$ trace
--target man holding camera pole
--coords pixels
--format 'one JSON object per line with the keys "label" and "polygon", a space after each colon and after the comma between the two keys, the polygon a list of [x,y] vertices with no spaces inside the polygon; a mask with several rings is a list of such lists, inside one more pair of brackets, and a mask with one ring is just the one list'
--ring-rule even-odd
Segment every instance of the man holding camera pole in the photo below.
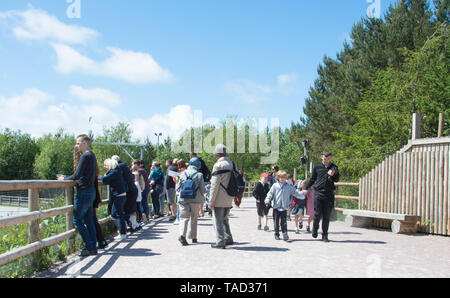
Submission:
{"label": "man holding camera pole", "polygon": [[316,165],[312,173],[312,177],[304,189],[308,189],[312,186],[314,186],[314,206],[315,212],[312,237],[317,239],[320,220],[322,220],[322,240],[325,242],[329,242],[328,235],[328,231],[331,212],[334,207],[335,195],[334,196],[335,187],[334,183],[339,182],[339,175],[338,168],[335,164],[331,162],[332,154],[325,150],[322,155],[322,163]]}

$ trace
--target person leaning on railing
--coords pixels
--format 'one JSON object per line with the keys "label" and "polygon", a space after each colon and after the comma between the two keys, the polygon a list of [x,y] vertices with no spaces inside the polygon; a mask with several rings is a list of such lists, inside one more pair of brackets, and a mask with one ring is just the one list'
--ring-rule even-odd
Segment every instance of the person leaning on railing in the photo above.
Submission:
{"label": "person leaning on railing", "polygon": [[96,242],[96,232],[93,217],[93,205],[96,195],[95,186],[95,181],[97,178],[96,172],[97,162],[95,154],[91,151],[90,146],[91,139],[86,135],[81,135],[77,137],[75,148],[80,151],[82,151],[82,155],[79,161],[77,169],[73,175],[66,177],[62,175],[57,175],[57,180],[74,180],[77,185],[77,193],[74,205],[74,223],[84,242],[85,246],[80,255],[81,257],[97,254]]}

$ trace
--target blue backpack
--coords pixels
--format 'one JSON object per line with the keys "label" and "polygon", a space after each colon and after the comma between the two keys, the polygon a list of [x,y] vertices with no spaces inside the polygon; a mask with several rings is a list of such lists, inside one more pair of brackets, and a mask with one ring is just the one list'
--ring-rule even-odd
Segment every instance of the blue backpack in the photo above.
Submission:
{"label": "blue backpack", "polygon": [[182,182],[180,194],[180,198],[187,199],[193,199],[196,197],[196,193],[198,189],[198,188],[195,187],[195,183],[193,180],[193,178],[199,173],[197,172],[191,177],[186,174],[187,178],[184,182]]}

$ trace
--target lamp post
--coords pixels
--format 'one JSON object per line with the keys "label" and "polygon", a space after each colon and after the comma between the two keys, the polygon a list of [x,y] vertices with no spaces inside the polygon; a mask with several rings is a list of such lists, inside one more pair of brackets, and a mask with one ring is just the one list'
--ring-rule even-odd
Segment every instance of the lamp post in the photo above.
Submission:
{"label": "lamp post", "polygon": [[304,156],[300,159],[302,159],[302,162],[305,166],[305,179],[307,179],[308,175],[308,162],[307,149],[308,139],[307,141],[306,139],[302,141],[302,144],[304,148]]}
{"label": "lamp post", "polygon": [[162,133],[155,133],[155,135],[157,138],[157,155],[159,155],[159,139],[162,135]]}

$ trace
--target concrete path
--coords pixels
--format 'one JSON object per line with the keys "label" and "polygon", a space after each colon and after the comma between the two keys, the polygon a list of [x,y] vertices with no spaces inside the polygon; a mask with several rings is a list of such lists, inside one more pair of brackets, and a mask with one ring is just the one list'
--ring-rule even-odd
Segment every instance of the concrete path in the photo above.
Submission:
{"label": "concrete path", "polygon": [[[211,249],[210,245],[215,238],[211,220],[208,216],[199,220],[199,243],[184,247],[177,241],[179,226],[164,219],[146,225],[142,231],[131,236],[126,241],[110,243],[106,251],[101,250],[97,256],[81,259],[72,254],[66,262],[54,265],[49,271],[38,274],[37,277],[99,277],[200,278],[286,278],[321,277],[450,277],[450,238],[420,234],[414,236],[397,235],[385,230],[351,228],[340,222],[332,222],[330,228],[330,244],[314,239],[303,230],[300,235],[296,235],[294,221],[288,222],[290,242],[276,241],[272,232],[257,231],[256,207],[253,199],[245,199],[240,209],[232,209],[230,221],[231,228],[236,244],[224,250]],[[273,221],[269,219],[269,227],[273,229]]]}

